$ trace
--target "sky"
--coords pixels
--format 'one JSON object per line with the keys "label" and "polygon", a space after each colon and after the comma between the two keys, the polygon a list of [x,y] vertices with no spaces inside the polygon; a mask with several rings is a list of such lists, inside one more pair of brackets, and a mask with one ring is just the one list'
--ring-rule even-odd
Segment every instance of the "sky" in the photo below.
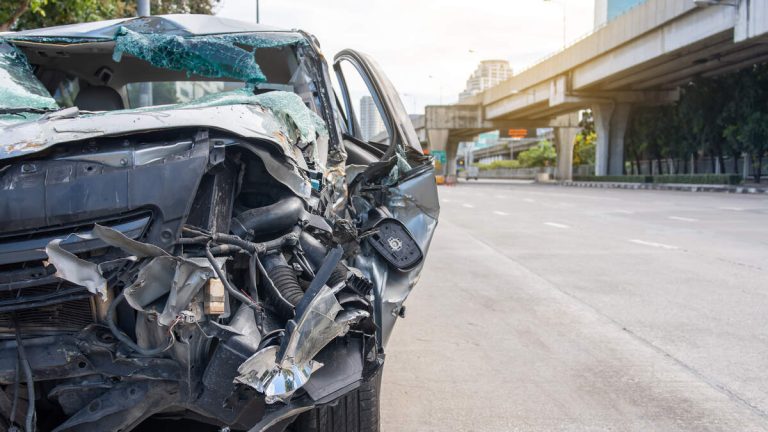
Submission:
{"label": "sky", "polygon": [[[424,105],[456,102],[458,94],[464,89],[466,81],[482,59],[506,59],[516,71],[563,48],[563,27],[568,44],[590,32],[594,22],[594,0],[476,0],[468,1],[446,0],[260,0],[261,23],[278,27],[302,29],[316,35],[328,60],[343,48],[352,48],[366,53],[374,57],[398,90],[408,111],[422,114]],[[247,21],[255,21],[256,0],[222,0],[217,15]]]}

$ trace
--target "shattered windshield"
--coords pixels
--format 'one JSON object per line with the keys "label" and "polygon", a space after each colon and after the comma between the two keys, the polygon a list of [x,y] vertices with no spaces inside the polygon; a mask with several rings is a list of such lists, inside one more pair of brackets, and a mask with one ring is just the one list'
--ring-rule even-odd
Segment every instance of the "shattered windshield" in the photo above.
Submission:
{"label": "shattered windshield", "polygon": [[294,35],[278,37],[268,37],[255,34],[241,34],[189,37],[166,34],[143,34],[122,27],[115,38],[114,61],[119,62],[124,52],[146,61],[157,67],[182,71],[207,77],[227,77],[250,83],[263,82],[267,79],[256,60],[254,50],[258,48],[272,48],[297,43],[303,39]]}
{"label": "shattered windshield", "polygon": [[57,104],[40,81],[36,78],[23,53],[7,43],[0,41],[0,110],[32,109],[47,110],[57,108]]}
{"label": "shattered windshield", "polygon": [[[278,90],[297,93],[309,108],[317,111],[313,93],[314,83],[298,50],[308,42],[298,33],[274,32],[240,33],[207,35],[181,35],[174,33],[143,33],[140,28],[120,26],[111,38],[91,38],[9,35],[0,52],[0,108],[52,109],[76,105],[83,111],[101,111],[183,103],[213,94],[249,87],[255,94]],[[111,104],[102,103],[106,99],[113,99]]]}

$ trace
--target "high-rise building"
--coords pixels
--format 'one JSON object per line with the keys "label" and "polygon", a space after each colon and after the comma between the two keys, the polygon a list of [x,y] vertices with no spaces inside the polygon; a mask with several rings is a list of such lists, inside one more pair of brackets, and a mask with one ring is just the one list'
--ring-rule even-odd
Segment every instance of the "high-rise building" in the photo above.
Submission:
{"label": "high-rise building", "polygon": [[463,101],[483,91],[496,85],[512,76],[512,70],[507,60],[483,60],[467,81],[465,90],[459,94],[459,102]]}
{"label": "high-rise building", "polygon": [[595,29],[603,25],[637,5],[645,1],[646,0],[595,0]]}
{"label": "high-rise building", "polygon": [[384,131],[385,127],[384,123],[373,99],[371,96],[363,96],[360,100],[360,123],[362,138],[366,141]]}

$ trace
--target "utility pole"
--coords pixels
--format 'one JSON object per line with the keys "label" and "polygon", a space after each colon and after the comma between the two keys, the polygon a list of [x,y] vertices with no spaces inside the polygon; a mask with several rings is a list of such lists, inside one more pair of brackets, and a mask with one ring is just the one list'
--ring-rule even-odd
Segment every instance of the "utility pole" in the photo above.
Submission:
{"label": "utility pole", "polygon": [[151,14],[150,11],[150,0],[138,0],[137,3],[137,15],[141,17],[142,16],[148,16]]}
{"label": "utility pole", "polygon": [[[139,105],[143,107],[144,106],[149,106],[153,105],[153,87],[151,82],[140,83],[139,100]],[[137,0],[137,15],[140,17],[149,16],[151,15],[150,4],[150,0]]]}
{"label": "utility pole", "polygon": [[260,1],[258,0],[256,0],[256,23],[259,24],[260,22]]}

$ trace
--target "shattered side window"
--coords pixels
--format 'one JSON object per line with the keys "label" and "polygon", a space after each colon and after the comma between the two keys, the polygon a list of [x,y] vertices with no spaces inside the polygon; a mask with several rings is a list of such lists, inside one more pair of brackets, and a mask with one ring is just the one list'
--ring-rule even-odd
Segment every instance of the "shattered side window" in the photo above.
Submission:
{"label": "shattered side window", "polygon": [[349,102],[351,106],[347,107],[347,119],[352,122],[352,128],[356,137],[362,141],[379,143],[389,145],[392,134],[381,102],[356,66],[349,61],[343,60],[339,65],[343,78],[344,85],[348,93]]}
{"label": "shattered side window", "polygon": [[7,43],[0,41],[0,108],[5,109],[55,109],[59,107],[42,84],[35,76],[23,53]]}

